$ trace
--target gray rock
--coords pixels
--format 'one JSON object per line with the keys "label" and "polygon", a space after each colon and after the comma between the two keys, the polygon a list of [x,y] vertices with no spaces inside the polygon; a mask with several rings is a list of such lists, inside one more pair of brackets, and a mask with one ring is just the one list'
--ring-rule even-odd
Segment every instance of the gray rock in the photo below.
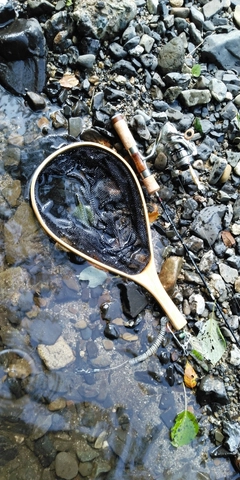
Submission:
{"label": "gray rock", "polygon": [[190,17],[191,21],[195,24],[198,29],[202,29],[204,21],[204,16],[200,9],[197,8],[193,6],[191,6],[190,13]]}
{"label": "gray rock", "polygon": [[212,375],[206,375],[201,381],[197,392],[197,396],[198,400],[201,405],[218,403],[222,405],[225,405],[229,403],[229,400],[225,389],[224,382],[219,378],[215,377]]}
{"label": "gray rock", "polygon": [[238,112],[237,108],[236,107],[233,102],[229,101],[226,105],[221,111],[221,115],[223,119],[229,120],[233,120],[236,116]]}
{"label": "gray rock", "polygon": [[238,278],[238,270],[229,266],[224,263],[220,263],[219,268],[220,274],[226,283],[234,284],[236,279]]}
{"label": "gray rock", "polygon": [[68,131],[69,135],[75,138],[76,138],[79,136],[82,131],[83,127],[83,121],[81,117],[70,117],[68,121]]}
{"label": "gray rock", "polygon": [[210,173],[209,180],[209,184],[214,185],[216,185],[219,181],[224,172],[225,169],[227,165],[227,160],[226,162],[225,158],[221,158],[214,154],[212,154],[210,158],[211,163],[213,163],[213,167]]}
{"label": "gray rock", "polygon": [[134,115],[132,123],[132,128],[137,132],[140,137],[146,140],[149,140],[151,135],[146,125],[146,123],[144,118],[142,115],[138,114],[139,115]]}
{"label": "gray rock", "polygon": [[214,78],[210,80],[208,88],[209,88],[214,99],[215,99],[219,102],[221,102],[225,99],[227,91],[227,88],[225,84],[221,80]]}
{"label": "gray rock", "polygon": [[239,48],[240,36],[240,31],[235,29],[231,31],[227,35],[223,34],[213,35],[207,37],[202,47],[201,53],[201,57],[202,61],[210,62],[225,70],[232,69],[237,70],[237,72],[240,72],[240,52]]}
{"label": "gray rock", "polygon": [[210,251],[204,253],[201,258],[199,265],[199,268],[201,272],[205,273],[210,272],[215,261],[215,257],[216,258],[213,251],[212,250],[208,250]]}
{"label": "gray rock", "polygon": [[112,38],[125,29],[131,20],[135,17],[137,10],[136,4],[134,0],[122,0],[120,6],[118,0],[105,0],[101,9],[99,11],[98,4],[95,0],[89,0],[83,4],[81,0],[77,0],[74,5],[73,18],[76,23],[78,28],[81,33],[81,37],[84,35],[102,40],[108,38]]}
{"label": "gray rock", "polygon": [[220,275],[218,274],[212,273],[210,279],[209,286],[213,292],[215,298],[217,298],[219,302],[222,302],[226,300],[227,298],[227,290],[225,284],[225,283]]}
{"label": "gray rock", "polygon": [[91,69],[93,68],[96,58],[96,56],[92,54],[86,54],[84,55],[80,55],[77,60],[77,64],[80,68]]}
{"label": "gray rock", "polygon": [[4,227],[5,253],[8,264],[10,265],[22,262],[26,259],[34,256],[42,250],[40,243],[40,238],[38,238],[39,232],[39,226],[30,206],[26,204],[21,204],[9,221],[5,223]]}
{"label": "gray rock", "polygon": [[29,331],[30,335],[31,343],[34,344],[43,343],[47,345],[54,344],[62,333],[62,327],[55,321],[51,321],[47,318],[42,319],[40,314],[38,317],[31,322]]}
{"label": "gray rock", "polygon": [[39,110],[43,110],[46,106],[46,101],[44,97],[34,92],[32,92],[28,91],[26,94],[26,98],[30,107],[35,111]]}
{"label": "gray rock", "polygon": [[218,13],[221,12],[222,9],[230,6],[230,2],[227,0],[211,0],[204,5],[202,9],[205,19],[209,19],[211,18]]}
{"label": "gray rock", "polygon": [[55,462],[55,467],[56,475],[65,480],[71,480],[78,475],[78,463],[76,458],[72,453],[66,452],[59,452],[56,457]]}
{"label": "gray rock", "polygon": [[193,106],[206,104],[210,102],[211,98],[211,94],[209,90],[203,90],[191,89],[189,90],[185,90],[181,92],[181,97],[186,106],[191,107]]}
{"label": "gray rock", "polygon": [[154,70],[157,68],[158,62],[157,57],[151,53],[147,53],[142,55],[141,56],[141,61],[145,68],[147,68],[153,71]]}
{"label": "gray rock", "polygon": [[206,207],[198,214],[191,226],[191,231],[192,231],[201,238],[208,244],[213,245],[217,239],[218,235],[222,228],[222,220],[225,214],[226,210],[226,206],[222,205],[218,206],[214,206]]}
{"label": "gray rock", "polygon": [[203,38],[200,31],[197,28],[195,24],[191,22],[189,26],[189,32],[190,38],[193,44],[197,46],[201,44],[203,39]]}
{"label": "gray rock", "polygon": [[191,80],[191,75],[189,74],[183,74],[176,72],[171,72],[166,75],[165,75],[163,79],[166,85],[170,87],[171,86],[178,86],[182,88],[182,89],[186,89],[188,86]]}
{"label": "gray rock", "polygon": [[159,69],[161,74],[166,74],[172,72],[180,72],[184,62],[184,56],[185,52],[183,40],[180,35],[170,41],[160,49],[158,60]]}
{"label": "gray rock", "polygon": [[114,42],[109,45],[109,49],[110,53],[114,58],[118,60],[123,59],[127,56],[127,52],[126,51],[119,43],[115,42]]}
{"label": "gray rock", "polygon": [[154,38],[147,34],[143,34],[140,41],[140,45],[143,47],[146,52],[146,53],[150,53],[154,44]]}
{"label": "gray rock", "polygon": [[129,51],[134,48],[138,45],[139,45],[140,40],[140,36],[136,35],[137,36],[132,37],[126,42],[124,43],[123,48],[127,51]]}
{"label": "gray rock", "polygon": [[45,55],[45,39],[39,22],[35,18],[27,19],[20,18],[15,20],[8,26],[0,30],[0,82],[5,88],[18,94],[25,94],[26,90],[37,92],[41,92],[45,84],[46,79],[45,70],[46,66]]}
{"label": "gray rock", "polygon": [[122,59],[115,63],[116,64],[112,67],[112,71],[123,75],[130,76],[137,76],[137,72],[132,63],[126,60]]}

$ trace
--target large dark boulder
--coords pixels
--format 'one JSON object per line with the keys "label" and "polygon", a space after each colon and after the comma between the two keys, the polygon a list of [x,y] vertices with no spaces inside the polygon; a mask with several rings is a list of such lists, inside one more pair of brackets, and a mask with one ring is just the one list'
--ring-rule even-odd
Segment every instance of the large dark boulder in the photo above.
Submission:
{"label": "large dark boulder", "polygon": [[7,89],[17,94],[23,94],[28,90],[35,92],[41,92],[45,84],[45,71],[46,67],[45,52],[45,39],[39,22],[33,18],[27,20],[19,18],[13,21],[11,24],[0,30],[0,83]]}

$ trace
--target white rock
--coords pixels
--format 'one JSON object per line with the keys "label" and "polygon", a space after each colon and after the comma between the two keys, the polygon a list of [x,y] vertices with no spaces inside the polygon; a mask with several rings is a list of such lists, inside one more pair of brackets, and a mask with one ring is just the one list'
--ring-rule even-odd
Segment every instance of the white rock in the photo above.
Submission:
{"label": "white rock", "polygon": [[205,308],[205,302],[203,297],[199,294],[192,294],[189,298],[189,302],[191,310],[191,311],[199,315],[200,315],[204,312]]}
{"label": "white rock", "polygon": [[226,300],[228,295],[227,292],[224,280],[223,279],[220,274],[213,273],[212,275],[211,273],[211,278],[209,284],[210,289],[211,289],[214,296],[215,297],[221,302],[223,302]]}
{"label": "white rock", "polygon": [[231,226],[230,230],[232,231],[230,232],[234,234],[232,235],[240,235],[240,224],[235,223]]}
{"label": "white rock", "polygon": [[60,336],[55,344],[51,345],[39,344],[37,348],[39,356],[43,361],[49,370],[55,370],[63,368],[72,363],[75,359],[75,357],[72,350],[62,336]]}
{"label": "white rock", "polygon": [[220,263],[219,268],[220,274],[226,283],[234,284],[234,283],[238,277],[238,273],[237,269],[233,268],[229,266],[224,263]]}
{"label": "white rock", "polygon": [[234,169],[234,173],[239,176],[240,176],[240,163],[239,161]]}
{"label": "white rock", "polygon": [[234,343],[233,345],[230,354],[230,363],[235,366],[239,366],[240,364],[240,350]]}

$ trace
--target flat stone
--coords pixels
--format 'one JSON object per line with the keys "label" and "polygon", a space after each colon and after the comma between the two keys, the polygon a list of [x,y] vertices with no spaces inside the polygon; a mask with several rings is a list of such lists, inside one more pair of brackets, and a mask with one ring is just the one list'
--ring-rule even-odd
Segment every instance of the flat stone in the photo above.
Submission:
{"label": "flat stone", "polygon": [[226,283],[234,284],[236,280],[238,277],[238,270],[229,266],[224,263],[220,263],[219,266],[219,270],[222,277]]}
{"label": "flat stone", "polygon": [[72,350],[63,337],[60,336],[54,345],[49,345],[39,344],[37,348],[39,356],[43,361],[49,370],[55,370],[63,368],[72,363],[75,359],[75,357]]}
{"label": "flat stone", "polygon": [[189,90],[185,90],[181,92],[181,96],[186,106],[191,107],[193,106],[206,104],[210,102],[211,98],[211,94],[209,90],[203,90],[191,89]]}
{"label": "flat stone", "polygon": [[222,229],[222,218],[226,212],[226,208],[224,205],[214,206],[206,207],[199,213],[193,222],[191,226],[191,230],[197,235],[210,245],[214,244],[217,238],[219,233]]}

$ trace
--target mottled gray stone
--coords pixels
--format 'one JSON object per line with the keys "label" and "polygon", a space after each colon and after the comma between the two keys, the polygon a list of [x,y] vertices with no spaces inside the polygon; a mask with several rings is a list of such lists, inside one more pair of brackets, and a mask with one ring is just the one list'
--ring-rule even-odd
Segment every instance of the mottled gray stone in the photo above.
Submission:
{"label": "mottled gray stone", "polygon": [[172,72],[180,72],[184,62],[184,55],[185,51],[184,47],[184,43],[180,35],[170,41],[165,45],[161,47],[158,58],[158,63],[161,74],[166,74]]}
{"label": "mottled gray stone", "polygon": [[204,90],[191,89],[189,90],[185,90],[181,92],[181,97],[186,106],[190,107],[198,105],[201,105],[209,103],[211,99],[211,95],[210,91],[206,89]]}
{"label": "mottled gray stone", "polygon": [[219,206],[215,205],[214,206],[206,207],[198,214],[191,226],[191,231],[192,231],[210,245],[214,244],[217,238],[218,234],[222,228],[222,220],[224,215],[226,211],[226,206],[222,205]]}
{"label": "mottled gray stone", "polygon": [[74,5],[73,18],[82,36],[84,35],[99,39],[113,38],[117,34],[125,29],[131,20],[135,17],[137,10],[136,4],[134,0],[121,0],[121,6],[117,0],[104,0],[102,9],[99,9],[95,0],[89,0],[83,4],[81,0],[77,0]]}

